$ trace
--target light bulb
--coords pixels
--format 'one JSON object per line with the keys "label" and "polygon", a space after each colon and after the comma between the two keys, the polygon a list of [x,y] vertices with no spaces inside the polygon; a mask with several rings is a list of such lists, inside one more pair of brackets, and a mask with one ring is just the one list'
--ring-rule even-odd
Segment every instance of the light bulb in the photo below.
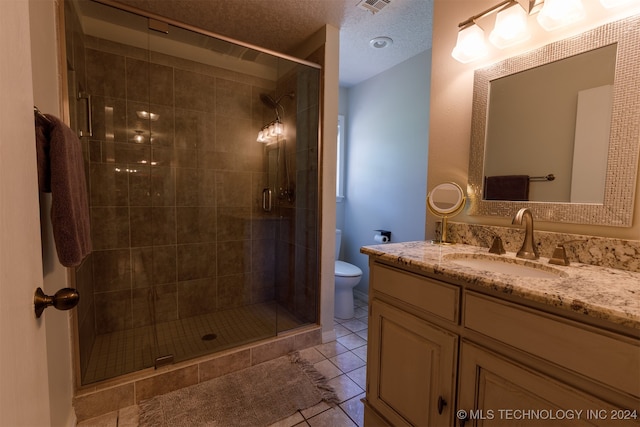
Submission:
{"label": "light bulb", "polygon": [[281,136],[279,135],[283,135],[283,124],[279,122],[277,122],[274,124],[275,130],[275,134]]}
{"label": "light bulb", "polygon": [[606,8],[610,8],[617,7],[623,5],[632,3],[638,0],[600,0],[600,3]]}
{"label": "light bulb", "polygon": [[142,119],[154,121],[158,121],[159,116],[158,114],[149,112],[143,110],[141,111],[136,111],[137,116]]}
{"label": "light bulb", "polygon": [[484,39],[484,33],[482,29],[474,24],[471,26],[461,29],[458,34],[456,45],[452,52],[452,56],[461,63],[467,63],[483,57],[487,54],[487,48]]}
{"label": "light bulb", "polygon": [[497,14],[495,26],[489,37],[492,44],[501,49],[518,43],[526,40],[530,38],[530,34],[527,30],[527,20],[528,16],[524,9],[517,4],[502,10]]}
{"label": "light bulb", "polygon": [[573,23],[582,19],[586,14],[583,6],[581,0],[547,0],[543,3],[543,7],[537,17],[537,21],[545,30],[550,31]]}
{"label": "light bulb", "polygon": [[135,130],[135,134],[133,137],[134,142],[139,143],[143,143],[145,142],[145,138],[142,130]]}

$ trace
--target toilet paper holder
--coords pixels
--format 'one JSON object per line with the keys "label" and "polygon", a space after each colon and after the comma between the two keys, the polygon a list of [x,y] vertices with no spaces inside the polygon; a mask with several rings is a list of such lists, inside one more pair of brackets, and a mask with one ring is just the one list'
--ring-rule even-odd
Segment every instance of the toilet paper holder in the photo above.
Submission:
{"label": "toilet paper holder", "polygon": [[384,243],[388,243],[391,239],[391,231],[379,229],[380,230],[375,230],[376,232],[376,236],[375,234],[374,239],[378,242]]}

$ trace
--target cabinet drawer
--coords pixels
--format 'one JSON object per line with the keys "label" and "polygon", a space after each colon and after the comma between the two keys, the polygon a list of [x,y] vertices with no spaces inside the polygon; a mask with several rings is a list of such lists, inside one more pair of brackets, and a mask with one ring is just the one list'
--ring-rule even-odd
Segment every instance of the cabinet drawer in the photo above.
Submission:
{"label": "cabinet drawer", "polygon": [[387,294],[424,311],[453,322],[458,322],[459,314],[460,288],[446,283],[374,264],[372,270],[372,282],[374,290]]}
{"label": "cabinet drawer", "polygon": [[468,291],[465,295],[464,327],[473,330],[592,379],[611,386],[634,396],[640,396],[640,342],[624,336],[598,331],[593,328],[549,314],[539,312]]}

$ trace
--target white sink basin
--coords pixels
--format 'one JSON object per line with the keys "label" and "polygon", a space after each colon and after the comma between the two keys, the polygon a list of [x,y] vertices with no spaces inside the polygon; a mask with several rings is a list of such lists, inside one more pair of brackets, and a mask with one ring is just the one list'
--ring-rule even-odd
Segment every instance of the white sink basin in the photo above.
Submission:
{"label": "white sink basin", "polygon": [[478,270],[504,274],[520,277],[545,278],[559,278],[566,274],[552,267],[528,261],[510,258],[502,258],[477,254],[451,254],[445,255],[444,259],[459,265],[472,268]]}

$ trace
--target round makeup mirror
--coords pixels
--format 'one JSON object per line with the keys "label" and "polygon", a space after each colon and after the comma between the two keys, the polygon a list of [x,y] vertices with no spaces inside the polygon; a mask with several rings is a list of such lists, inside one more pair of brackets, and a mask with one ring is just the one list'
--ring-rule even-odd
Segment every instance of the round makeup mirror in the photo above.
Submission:
{"label": "round makeup mirror", "polygon": [[447,238],[447,218],[452,217],[461,212],[465,204],[466,197],[462,188],[457,184],[453,182],[446,182],[435,186],[427,196],[427,206],[431,213],[442,218],[442,229],[440,243],[448,243]]}

